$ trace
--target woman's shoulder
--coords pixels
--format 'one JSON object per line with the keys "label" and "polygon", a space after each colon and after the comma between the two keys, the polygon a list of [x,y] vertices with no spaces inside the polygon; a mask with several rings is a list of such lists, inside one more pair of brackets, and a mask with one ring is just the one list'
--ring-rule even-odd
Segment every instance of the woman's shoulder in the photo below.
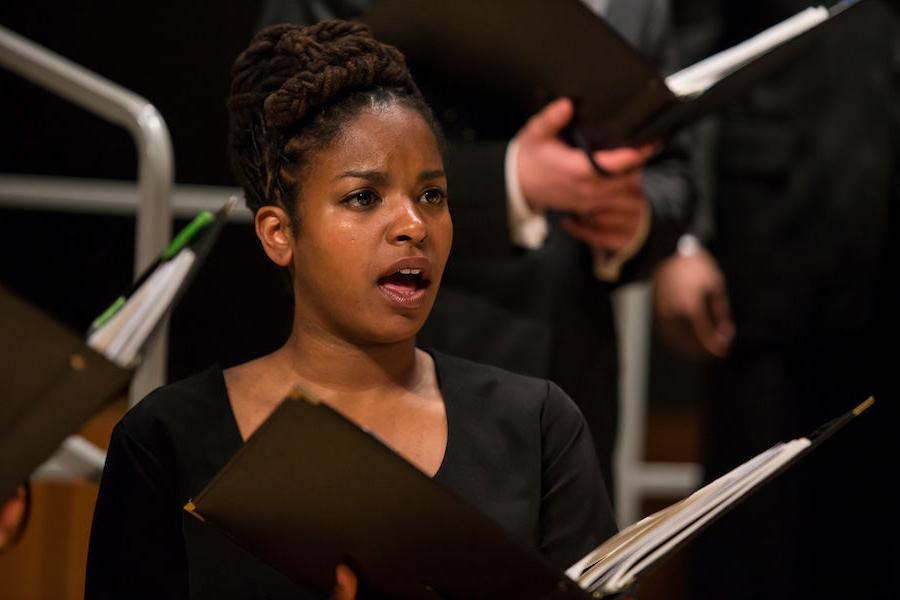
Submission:
{"label": "woman's shoulder", "polygon": [[582,420],[581,412],[571,398],[556,384],[551,380],[517,373],[495,366],[470,360],[428,349],[434,359],[441,388],[469,396],[475,396],[485,401],[514,407],[516,411],[523,413],[535,410],[540,412],[541,417],[561,415],[576,420]]}
{"label": "woman's shoulder", "polygon": [[201,425],[213,415],[219,414],[228,408],[227,392],[225,387],[222,368],[216,366],[212,366],[191,376],[157,388],[141,400],[124,415],[117,426],[120,431],[136,438],[145,438],[149,433],[164,429],[182,429]]}

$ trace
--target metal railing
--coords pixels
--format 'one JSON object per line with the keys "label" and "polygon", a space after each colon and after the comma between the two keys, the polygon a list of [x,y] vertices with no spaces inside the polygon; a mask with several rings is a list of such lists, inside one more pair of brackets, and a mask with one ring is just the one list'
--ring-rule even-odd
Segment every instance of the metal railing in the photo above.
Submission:
{"label": "metal railing", "polygon": [[[137,208],[135,246],[135,274],[152,262],[171,237],[170,201],[173,182],[173,154],[169,132],[163,119],[154,106],[144,98],[5,28],[0,25],[0,65],[41,87],[101,118],[124,128],[131,134],[137,150],[139,203]],[[132,382],[129,399],[131,405],[165,380],[167,329],[165,323],[156,337],[150,344]],[[97,455],[89,450],[79,455],[84,463],[96,463]],[[65,444],[61,452],[77,453],[81,444]]]}
{"label": "metal railing", "polygon": [[651,285],[645,281],[624,286],[616,291],[613,298],[619,336],[620,367],[620,403],[619,432],[615,454],[616,493],[615,504],[617,521],[622,528],[641,517],[641,500],[646,497],[658,496],[680,498],[695,490],[701,482],[702,470],[697,463],[651,462],[645,460],[643,448],[646,434],[652,317]]}

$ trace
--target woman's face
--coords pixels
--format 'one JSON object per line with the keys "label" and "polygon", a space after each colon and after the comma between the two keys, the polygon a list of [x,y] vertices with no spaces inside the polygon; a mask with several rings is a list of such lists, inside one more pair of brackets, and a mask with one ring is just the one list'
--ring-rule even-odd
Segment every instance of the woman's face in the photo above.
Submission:
{"label": "woman's face", "polygon": [[340,134],[326,147],[310,158],[300,180],[300,195],[298,199],[299,231],[291,239],[296,299],[296,323],[305,328],[320,329],[356,343],[390,343],[414,337],[423,324],[433,304],[452,242],[452,225],[447,203],[447,184],[441,155],[432,129],[415,110],[395,104],[364,110],[344,125]]}

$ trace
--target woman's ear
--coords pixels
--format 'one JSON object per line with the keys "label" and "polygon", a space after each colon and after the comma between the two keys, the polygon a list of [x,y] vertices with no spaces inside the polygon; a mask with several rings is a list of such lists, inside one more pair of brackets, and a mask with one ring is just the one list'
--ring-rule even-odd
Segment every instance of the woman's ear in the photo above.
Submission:
{"label": "woman's ear", "polygon": [[282,267],[287,267],[291,264],[293,257],[291,219],[284,209],[277,206],[267,205],[258,209],[255,218],[255,230],[266,254],[273,262]]}

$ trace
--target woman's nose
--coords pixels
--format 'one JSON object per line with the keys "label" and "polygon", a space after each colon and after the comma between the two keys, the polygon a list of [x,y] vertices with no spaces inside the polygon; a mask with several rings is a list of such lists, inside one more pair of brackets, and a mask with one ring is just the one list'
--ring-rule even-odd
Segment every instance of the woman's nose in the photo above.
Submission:
{"label": "woman's nose", "polygon": [[408,201],[401,204],[395,214],[388,232],[388,241],[392,243],[407,243],[415,245],[421,244],[427,237],[427,226],[418,206],[414,202]]}

